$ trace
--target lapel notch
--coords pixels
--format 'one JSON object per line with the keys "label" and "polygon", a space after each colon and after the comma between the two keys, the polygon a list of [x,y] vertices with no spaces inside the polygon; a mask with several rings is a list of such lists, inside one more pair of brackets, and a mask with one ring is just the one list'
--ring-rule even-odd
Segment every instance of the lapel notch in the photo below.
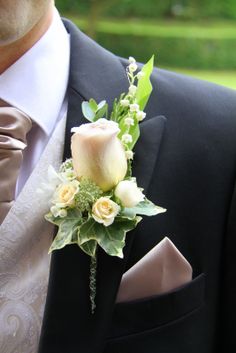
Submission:
{"label": "lapel notch", "polygon": [[135,151],[133,169],[133,175],[136,176],[138,185],[144,189],[145,194],[147,193],[149,184],[150,183],[157,160],[159,154],[161,143],[164,130],[166,119],[165,117],[160,115],[161,116],[156,116],[144,121],[140,126],[140,137],[135,147]]}

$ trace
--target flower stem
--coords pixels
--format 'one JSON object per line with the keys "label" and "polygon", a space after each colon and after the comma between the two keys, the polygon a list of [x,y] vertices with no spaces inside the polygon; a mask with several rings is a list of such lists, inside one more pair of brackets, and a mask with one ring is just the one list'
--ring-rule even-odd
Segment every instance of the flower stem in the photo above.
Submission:
{"label": "flower stem", "polygon": [[96,282],[97,264],[97,255],[95,251],[95,255],[91,257],[90,268],[90,294],[91,310],[92,314],[94,314],[96,306],[95,297],[96,299]]}

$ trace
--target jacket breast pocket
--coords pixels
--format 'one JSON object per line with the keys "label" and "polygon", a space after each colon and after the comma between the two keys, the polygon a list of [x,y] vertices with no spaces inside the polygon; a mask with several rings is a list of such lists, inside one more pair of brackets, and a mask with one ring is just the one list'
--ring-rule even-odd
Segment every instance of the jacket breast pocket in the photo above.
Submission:
{"label": "jacket breast pocket", "polygon": [[140,334],[172,323],[194,312],[204,304],[205,294],[205,274],[200,274],[187,284],[167,293],[146,298],[116,304],[113,315],[111,328],[109,335],[108,340],[118,339],[129,336]]}

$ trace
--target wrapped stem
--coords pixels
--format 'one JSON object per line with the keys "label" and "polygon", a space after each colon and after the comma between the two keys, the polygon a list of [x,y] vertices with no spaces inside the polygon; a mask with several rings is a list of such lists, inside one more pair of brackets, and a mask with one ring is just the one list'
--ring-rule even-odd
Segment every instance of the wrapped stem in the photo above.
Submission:
{"label": "wrapped stem", "polygon": [[96,295],[96,282],[97,264],[97,252],[95,252],[95,255],[91,257],[90,266],[90,285],[89,283],[90,289],[90,294],[91,310],[92,314],[94,314],[96,306],[96,301],[95,303]]}

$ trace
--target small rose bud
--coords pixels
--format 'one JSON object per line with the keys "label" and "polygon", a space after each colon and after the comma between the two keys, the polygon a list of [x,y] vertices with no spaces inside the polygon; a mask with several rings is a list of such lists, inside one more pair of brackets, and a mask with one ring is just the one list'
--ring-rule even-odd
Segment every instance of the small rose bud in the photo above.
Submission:
{"label": "small rose bud", "polygon": [[61,208],[74,205],[74,199],[79,190],[79,184],[78,180],[73,180],[71,181],[67,181],[59,185],[55,191],[52,202],[55,205],[59,208]]}
{"label": "small rose bud", "polygon": [[96,222],[100,223],[107,227],[113,223],[115,218],[119,212],[120,210],[120,206],[113,201],[111,200],[107,197],[100,197],[95,203],[92,208],[92,216]]}
{"label": "small rose bud", "polygon": [[124,134],[122,137],[122,142],[125,144],[132,143],[132,139],[133,140],[131,135],[129,134]]}

